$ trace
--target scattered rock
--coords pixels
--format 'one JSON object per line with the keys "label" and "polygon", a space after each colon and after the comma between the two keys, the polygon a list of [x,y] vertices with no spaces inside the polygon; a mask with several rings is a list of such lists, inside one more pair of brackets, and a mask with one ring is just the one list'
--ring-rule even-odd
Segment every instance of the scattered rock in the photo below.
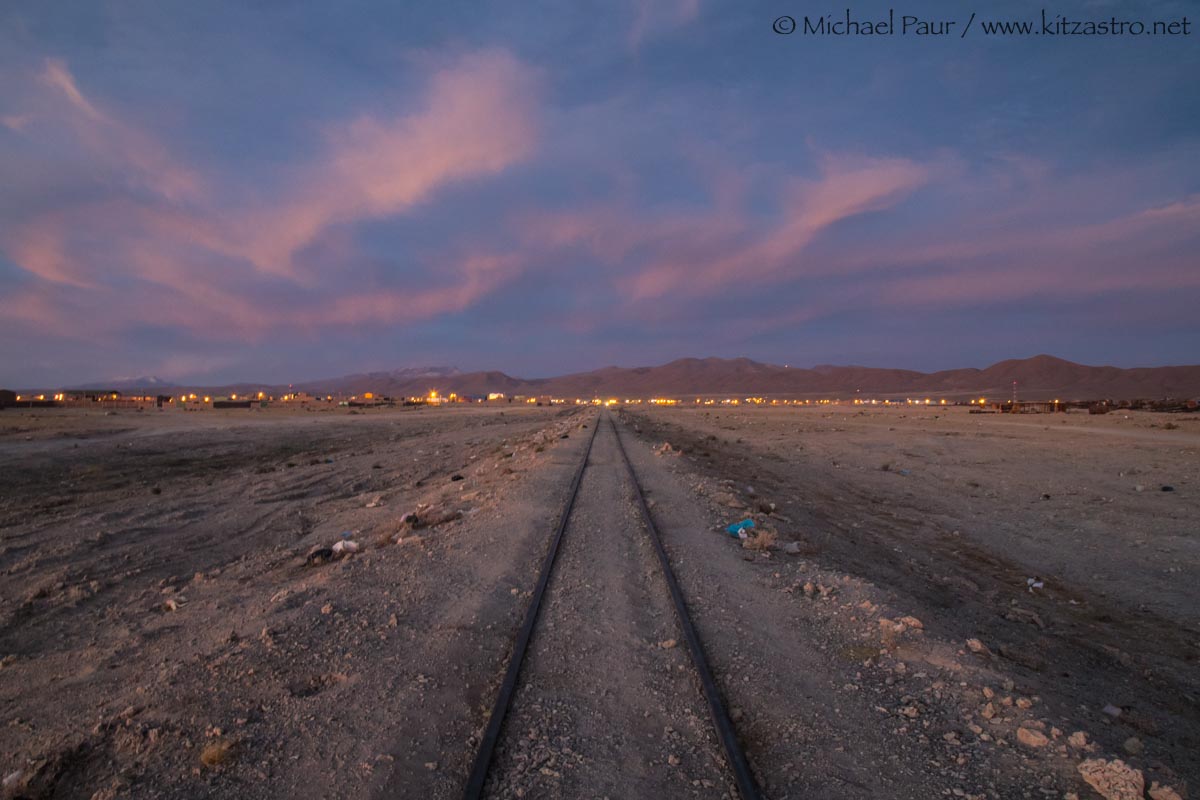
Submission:
{"label": "scattered rock", "polygon": [[797,555],[801,553],[801,544],[797,541],[791,541],[784,544],[783,551],[788,554]]}
{"label": "scattered rock", "polygon": [[919,630],[923,630],[923,623],[917,618],[913,616],[905,616],[899,618],[897,621],[912,629]]}
{"label": "scattered rock", "polygon": [[1038,748],[1046,746],[1050,740],[1043,733],[1026,727],[1022,727],[1017,729],[1017,740],[1024,745],[1033,748]]}
{"label": "scattered rock", "polygon": [[659,642],[658,646],[664,649],[668,649],[676,647],[677,641],[673,638]]}
{"label": "scattered rock", "polygon": [[1088,744],[1088,737],[1086,733],[1082,731],[1077,731],[1068,736],[1068,743],[1073,747],[1077,749],[1084,749]]}
{"label": "scattered rock", "polygon": [[451,482],[463,481],[465,476],[455,473],[457,474],[452,475],[450,479]]}
{"label": "scattered rock", "polygon": [[881,638],[881,642],[884,647],[890,650],[894,649],[900,636],[907,630],[907,626],[900,622],[894,621],[887,618],[880,618],[878,622]]}
{"label": "scattered rock", "polygon": [[321,615],[328,615],[332,613],[333,609],[332,604],[328,603],[321,608]]}
{"label": "scattered rock", "polygon": [[1134,756],[1141,755],[1144,750],[1144,744],[1138,737],[1134,736],[1135,737],[1130,737],[1124,741],[1123,746],[1124,750],[1129,754]]}
{"label": "scattered rock", "polygon": [[677,756],[673,754],[669,754],[667,760],[668,764],[671,766],[677,766],[680,764],[680,760]]}
{"label": "scattered rock", "polygon": [[1144,789],[1144,778],[1140,770],[1133,769],[1119,759],[1108,761],[1101,759],[1089,759],[1080,763],[1077,768],[1083,779],[1099,793],[1106,800],[1142,800]]}
{"label": "scattered rock", "polygon": [[1162,786],[1155,780],[1148,791],[1148,794],[1151,800],[1183,800],[1182,796],[1174,789],[1166,786]]}
{"label": "scattered rock", "polygon": [[990,651],[978,638],[972,638],[967,640],[966,641],[966,646],[969,651],[976,654],[985,655],[990,655]]}

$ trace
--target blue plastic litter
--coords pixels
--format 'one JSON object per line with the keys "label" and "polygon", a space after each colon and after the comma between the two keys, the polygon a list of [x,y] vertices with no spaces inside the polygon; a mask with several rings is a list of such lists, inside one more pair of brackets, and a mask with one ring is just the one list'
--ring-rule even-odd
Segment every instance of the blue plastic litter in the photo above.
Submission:
{"label": "blue plastic litter", "polygon": [[744,530],[755,528],[755,522],[751,519],[748,518],[740,522],[729,525],[726,530],[733,538],[740,538],[739,534]]}

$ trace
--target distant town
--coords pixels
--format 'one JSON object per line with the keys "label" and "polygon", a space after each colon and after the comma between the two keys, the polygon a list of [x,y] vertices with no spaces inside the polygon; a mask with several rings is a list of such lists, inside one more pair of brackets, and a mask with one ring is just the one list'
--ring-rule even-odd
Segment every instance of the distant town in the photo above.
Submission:
{"label": "distant town", "polygon": [[490,392],[485,395],[468,395],[431,389],[426,394],[395,397],[369,392],[350,395],[321,395],[300,391],[275,395],[264,391],[215,395],[187,392],[179,394],[153,394],[112,390],[72,390],[53,393],[22,394],[0,389],[0,408],[27,408],[176,409],[194,411],[211,409],[324,408],[382,408],[402,406],[444,406],[460,404],[519,404],[543,406],[573,405],[578,406],[731,406],[810,407],[833,406],[910,407],[967,407],[976,413],[1064,413],[1068,411],[1085,411],[1095,414],[1118,408],[1167,411],[1195,411],[1198,407],[1197,400],[1117,400],[1075,401],[1055,400],[1022,401],[1015,397],[1002,400],[983,397],[964,399],[921,397],[862,397],[804,398],[755,396],[621,397],[615,396],[582,398]]}

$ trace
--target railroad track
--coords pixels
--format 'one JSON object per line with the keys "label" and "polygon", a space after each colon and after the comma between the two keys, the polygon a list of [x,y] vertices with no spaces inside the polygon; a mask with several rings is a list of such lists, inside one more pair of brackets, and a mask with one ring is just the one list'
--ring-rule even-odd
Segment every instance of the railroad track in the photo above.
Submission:
{"label": "railroad track", "polygon": [[581,460],[573,476],[562,512],[543,561],[540,573],[522,623],[515,640],[512,653],[478,748],[463,796],[467,800],[482,798],[500,736],[520,680],[522,664],[538,623],[540,610],[592,451],[602,421],[607,423],[613,433],[625,472],[633,488],[643,524],[655,552],[672,600],[677,620],[688,648],[691,662],[699,679],[714,729],[742,800],[758,800],[762,795],[737,737],[736,731],[706,657],[702,643],[689,614],[685,598],[672,570],[667,553],[645,497],[643,489],[626,451],[617,424],[605,410],[596,418]]}

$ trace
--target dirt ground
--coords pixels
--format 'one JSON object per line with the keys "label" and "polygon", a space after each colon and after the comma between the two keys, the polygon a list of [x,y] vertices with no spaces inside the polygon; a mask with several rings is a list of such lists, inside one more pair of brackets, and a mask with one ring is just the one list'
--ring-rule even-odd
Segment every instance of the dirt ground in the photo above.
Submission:
{"label": "dirt ground", "polygon": [[[1184,797],[1198,779],[1198,715],[1200,419],[1148,415],[1000,417],[942,409],[627,409],[508,407],[345,411],[0,412],[0,777],[8,797],[454,797],[460,793],[542,558],[592,426],[600,427],[488,787],[502,797],[727,797],[733,791],[615,446],[620,434],[647,495],[749,758],[770,798],[1097,797],[1078,765],[1118,759]],[[740,542],[722,528],[748,516],[765,535]],[[336,560],[319,550],[345,538],[359,551]]]}

